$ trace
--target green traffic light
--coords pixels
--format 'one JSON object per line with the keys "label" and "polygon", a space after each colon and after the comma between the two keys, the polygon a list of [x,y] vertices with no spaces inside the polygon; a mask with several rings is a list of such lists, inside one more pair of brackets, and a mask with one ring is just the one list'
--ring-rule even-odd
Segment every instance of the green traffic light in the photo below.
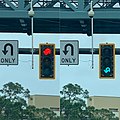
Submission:
{"label": "green traffic light", "polygon": [[115,76],[115,45],[113,44],[100,44],[99,51],[99,77],[102,78],[114,78]]}

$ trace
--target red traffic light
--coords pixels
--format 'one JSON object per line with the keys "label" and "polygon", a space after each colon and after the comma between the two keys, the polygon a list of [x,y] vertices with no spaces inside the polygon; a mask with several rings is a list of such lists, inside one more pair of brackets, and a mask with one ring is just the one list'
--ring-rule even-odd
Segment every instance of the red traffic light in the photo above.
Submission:
{"label": "red traffic light", "polygon": [[43,52],[45,54],[43,55],[48,55],[52,53],[50,52],[52,52],[50,48],[45,48]]}
{"label": "red traffic light", "polygon": [[42,79],[55,79],[55,44],[39,44],[39,59],[40,57],[39,62],[39,78]]}

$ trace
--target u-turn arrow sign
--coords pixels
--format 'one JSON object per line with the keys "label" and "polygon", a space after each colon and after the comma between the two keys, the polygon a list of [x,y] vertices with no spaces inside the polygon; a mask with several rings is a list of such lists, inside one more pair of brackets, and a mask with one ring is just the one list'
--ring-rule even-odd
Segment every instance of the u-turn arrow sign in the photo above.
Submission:
{"label": "u-turn arrow sign", "polygon": [[17,65],[18,63],[18,40],[0,40],[0,65]]}
{"label": "u-turn arrow sign", "polygon": [[79,41],[77,40],[61,40],[60,43],[60,64],[63,65],[78,65],[79,63]]}

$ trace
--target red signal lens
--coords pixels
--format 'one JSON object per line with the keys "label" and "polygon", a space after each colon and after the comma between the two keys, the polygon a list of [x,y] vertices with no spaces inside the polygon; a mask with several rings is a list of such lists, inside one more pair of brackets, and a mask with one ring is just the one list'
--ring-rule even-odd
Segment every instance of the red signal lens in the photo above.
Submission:
{"label": "red signal lens", "polygon": [[51,54],[51,49],[49,48],[47,48],[43,51],[44,55],[48,55]]}

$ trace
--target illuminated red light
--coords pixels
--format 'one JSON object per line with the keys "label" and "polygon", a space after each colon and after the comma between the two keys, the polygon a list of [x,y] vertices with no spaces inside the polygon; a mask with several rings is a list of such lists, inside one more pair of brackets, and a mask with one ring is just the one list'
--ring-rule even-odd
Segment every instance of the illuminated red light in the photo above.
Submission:
{"label": "illuminated red light", "polygon": [[47,48],[43,51],[44,55],[48,55],[51,54],[51,49],[49,48]]}

